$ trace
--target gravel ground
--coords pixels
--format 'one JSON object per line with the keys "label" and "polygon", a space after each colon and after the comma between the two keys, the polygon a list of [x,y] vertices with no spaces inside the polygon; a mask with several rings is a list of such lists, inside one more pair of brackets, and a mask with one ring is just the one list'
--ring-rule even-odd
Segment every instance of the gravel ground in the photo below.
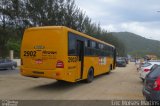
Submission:
{"label": "gravel ground", "polygon": [[19,70],[4,70],[6,71],[0,70],[0,99],[4,99],[25,100],[144,100],[144,98],[142,94],[142,88],[143,84],[139,77],[138,73],[137,73],[135,65],[133,63],[129,63],[124,69],[123,67],[119,68],[118,67],[114,70],[108,75],[102,75],[95,78],[93,82],[88,84],[83,82],[71,83],[67,83],[57,82],[56,80],[41,78],[35,78],[37,79],[32,78],[24,77],[19,74]]}

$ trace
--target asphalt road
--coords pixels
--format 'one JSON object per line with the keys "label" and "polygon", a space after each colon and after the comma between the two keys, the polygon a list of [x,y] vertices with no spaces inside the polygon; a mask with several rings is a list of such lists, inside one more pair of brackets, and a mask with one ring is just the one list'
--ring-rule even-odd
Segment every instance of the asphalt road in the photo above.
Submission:
{"label": "asphalt road", "polygon": [[64,83],[56,82],[58,81],[52,79],[38,78],[32,78],[21,76],[18,69],[16,70],[0,70],[0,99],[4,99],[25,100],[144,100],[144,98],[142,94],[142,88],[143,84],[139,77],[138,73],[134,64],[130,63],[124,68],[116,68],[116,70],[114,70],[108,75],[102,75],[98,77],[95,78],[93,82],[88,84],[83,82],[73,83]]}

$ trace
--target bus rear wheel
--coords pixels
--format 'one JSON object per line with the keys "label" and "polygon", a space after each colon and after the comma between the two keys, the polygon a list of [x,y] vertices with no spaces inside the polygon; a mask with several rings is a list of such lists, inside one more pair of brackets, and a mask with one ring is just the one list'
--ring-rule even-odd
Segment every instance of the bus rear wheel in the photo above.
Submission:
{"label": "bus rear wheel", "polygon": [[90,68],[88,72],[87,79],[86,78],[87,83],[89,83],[93,81],[94,77],[94,72],[93,68]]}
{"label": "bus rear wheel", "polygon": [[110,65],[109,72],[108,70],[107,74],[111,74],[110,73],[112,70],[112,65]]}

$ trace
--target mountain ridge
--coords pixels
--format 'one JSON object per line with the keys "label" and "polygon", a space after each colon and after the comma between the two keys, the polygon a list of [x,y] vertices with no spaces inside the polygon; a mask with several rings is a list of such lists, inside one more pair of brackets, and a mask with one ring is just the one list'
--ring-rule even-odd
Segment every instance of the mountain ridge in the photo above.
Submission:
{"label": "mountain ridge", "polygon": [[113,36],[114,36],[120,40],[122,42],[123,42],[126,48],[128,54],[135,56],[144,56],[148,54],[158,55],[156,56],[160,57],[160,49],[159,51],[160,45],[160,41],[156,40],[148,39],[139,35],[129,32],[111,32]]}

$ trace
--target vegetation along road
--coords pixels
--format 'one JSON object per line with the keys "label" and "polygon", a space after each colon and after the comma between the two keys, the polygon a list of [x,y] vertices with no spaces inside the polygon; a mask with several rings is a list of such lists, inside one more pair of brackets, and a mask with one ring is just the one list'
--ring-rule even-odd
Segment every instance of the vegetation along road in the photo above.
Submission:
{"label": "vegetation along road", "polygon": [[92,83],[87,84],[83,82],[73,83],[66,83],[58,82],[55,80],[50,79],[38,78],[35,79],[21,76],[18,72],[20,70],[14,70],[14,72],[11,70],[0,71],[0,88],[1,86],[0,95],[0,99],[6,99],[35,100],[144,100],[142,93],[142,83],[138,76],[135,66],[133,63],[129,63],[126,68],[117,68],[108,75],[102,75],[98,77],[96,77]]}

